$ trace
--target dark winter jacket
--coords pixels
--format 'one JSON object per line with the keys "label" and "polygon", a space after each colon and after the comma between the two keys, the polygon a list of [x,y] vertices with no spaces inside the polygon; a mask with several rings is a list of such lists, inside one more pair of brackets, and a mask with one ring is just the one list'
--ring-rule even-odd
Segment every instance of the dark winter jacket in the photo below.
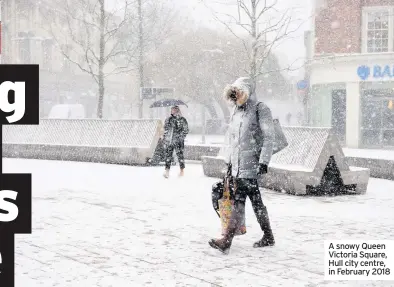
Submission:
{"label": "dark winter jacket", "polygon": [[172,144],[183,143],[186,137],[189,132],[188,123],[186,119],[184,117],[180,116],[174,116],[172,115],[165,120],[164,129],[164,134],[163,139],[166,144]]}

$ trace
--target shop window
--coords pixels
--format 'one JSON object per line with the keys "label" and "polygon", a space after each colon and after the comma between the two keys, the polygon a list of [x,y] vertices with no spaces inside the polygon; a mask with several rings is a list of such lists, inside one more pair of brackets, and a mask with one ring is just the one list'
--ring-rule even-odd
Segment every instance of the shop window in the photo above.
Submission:
{"label": "shop window", "polygon": [[393,36],[394,32],[393,21],[393,8],[379,7],[363,7],[363,52],[373,53],[386,52],[393,51]]}
{"label": "shop window", "polygon": [[394,130],[385,130],[383,133],[383,146],[394,146]]}
{"label": "shop window", "polygon": [[362,142],[364,146],[385,147],[394,146],[394,95],[392,91],[388,90],[367,90],[362,98],[361,113],[361,120]]}
{"label": "shop window", "polygon": [[392,99],[388,99],[383,102],[383,111],[382,115],[383,129],[384,127],[383,134],[383,145],[386,146],[394,146],[394,96]]}
{"label": "shop window", "polygon": [[362,125],[363,129],[369,130],[380,129],[381,127],[382,122],[381,117],[381,102],[379,101],[375,101],[370,97],[366,97],[363,102],[362,109]]}
{"label": "shop window", "polygon": [[380,130],[363,130],[362,133],[362,142],[363,146],[379,146],[380,144]]}
{"label": "shop window", "polygon": [[394,98],[392,99],[384,100],[383,105],[383,118],[382,120],[384,129],[385,128],[394,129]]}

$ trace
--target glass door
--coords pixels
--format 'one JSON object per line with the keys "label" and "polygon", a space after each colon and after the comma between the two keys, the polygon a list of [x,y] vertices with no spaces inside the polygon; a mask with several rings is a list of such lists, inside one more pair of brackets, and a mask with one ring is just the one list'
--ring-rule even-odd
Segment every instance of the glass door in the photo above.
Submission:
{"label": "glass door", "polygon": [[361,115],[361,123],[362,145],[365,146],[379,146],[381,143],[381,136],[380,138],[381,130],[381,116],[382,112],[381,105],[381,101],[372,94],[368,93],[369,94],[365,94],[362,100]]}
{"label": "glass door", "polygon": [[342,90],[333,90],[332,93],[332,109],[331,125],[333,129],[334,134],[336,135],[339,141],[343,144],[345,143],[346,129],[346,90],[344,89]]}

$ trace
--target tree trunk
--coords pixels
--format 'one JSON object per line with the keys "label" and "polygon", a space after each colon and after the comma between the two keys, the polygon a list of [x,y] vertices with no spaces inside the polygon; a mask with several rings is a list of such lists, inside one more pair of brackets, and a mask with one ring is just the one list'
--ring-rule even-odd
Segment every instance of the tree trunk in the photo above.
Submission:
{"label": "tree trunk", "polygon": [[101,119],[103,118],[103,114],[104,96],[105,92],[104,81],[104,64],[105,42],[104,34],[105,24],[105,17],[104,0],[100,0],[100,48],[99,69],[99,74],[98,78],[99,92],[98,104],[97,113],[98,118]]}
{"label": "tree trunk", "polygon": [[204,105],[205,107],[208,111],[212,119],[217,119],[218,117],[215,107],[211,104],[206,104]]}
{"label": "tree trunk", "polygon": [[[142,9],[142,5],[141,0],[138,0],[138,7],[139,27],[139,75],[140,87],[141,89],[144,85],[144,71],[143,60],[144,62],[143,55],[143,30]],[[140,92],[139,90],[138,110],[139,114],[139,118],[143,118],[143,98],[142,100],[140,96]]]}
{"label": "tree trunk", "polygon": [[99,95],[98,102],[97,115],[99,119],[102,119],[103,117],[103,112],[104,96],[105,90],[104,85],[104,81],[102,76],[99,76]]}
{"label": "tree trunk", "polygon": [[257,32],[256,8],[257,9],[256,1],[254,0],[251,1],[252,6],[251,19],[252,43],[252,52],[250,64],[250,76],[252,87],[252,94],[256,93],[255,92],[257,81],[257,73],[260,71],[257,71],[257,57],[258,53]]}

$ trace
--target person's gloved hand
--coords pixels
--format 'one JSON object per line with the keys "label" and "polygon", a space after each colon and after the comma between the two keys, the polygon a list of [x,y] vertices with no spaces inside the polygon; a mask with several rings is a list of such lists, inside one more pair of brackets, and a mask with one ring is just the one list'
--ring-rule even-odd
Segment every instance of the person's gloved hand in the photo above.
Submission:
{"label": "person's gloved hand", "polygon": [[[214,184],[213,183],[212,190],[212,202],[214,210],[217,212],[219,211],[219,205],[218,200],[222,198],[224,190],[224,185],[222,181],[221,181]],[[219,217],[221,216],[218,213]]]}
{"label": "person's gloved hand", "polygon": [[266,164],[262,163],[263,164],[259,164],[258,173],[256,174],[261,175],[266,174],[268,171],[268,166]]}
{"label": "person's gloved hand", "polygon": [[231,176],[232,172],[232,165],[230,164],[226,164],[227,168],[226,170],[226,174],[227,176]]}

